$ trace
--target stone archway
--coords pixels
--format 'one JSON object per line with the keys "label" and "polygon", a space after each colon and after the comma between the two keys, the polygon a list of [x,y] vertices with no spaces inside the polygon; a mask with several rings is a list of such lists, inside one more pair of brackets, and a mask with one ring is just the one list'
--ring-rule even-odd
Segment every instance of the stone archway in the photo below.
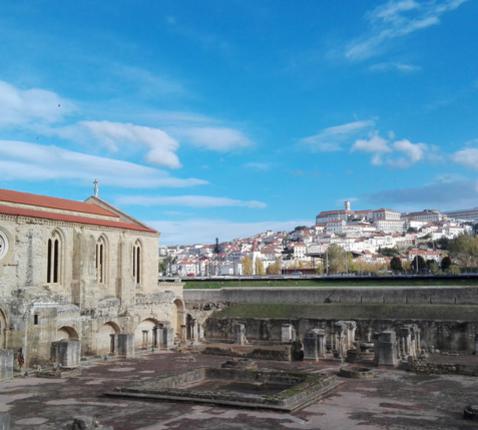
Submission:
{"label": "stone archway", "polygon": [[175,332],[176,335],[181,341],[185,339],[185,307],[183,301],[180,299],[176,299],[174,302],[176,314],[175,322],[173,320]]}
{"label": "stone archway", "polygon": [[100,355],[109,354],[114,355],[117,351],[117,335],[121,332],[120,328],[117,323],[110,321],[102,325],[98,330],[96,337],[96,353]]}
{"label": "stone archway", "polygon": [[79,340],[79,336],[75,328],[74,328],[70,326],[62,326],[57,330],[56,337],[56,341],[65,340]]}
{"label": "stone archway", "polygon": [[142,349],[146,350],[152,348],[160,348],[160,340],[162,337],[160,331],[162,330],[163,326],[159,321],[154,318],[147,318],[138,324],[135,330],[134,337],[135,349]]}

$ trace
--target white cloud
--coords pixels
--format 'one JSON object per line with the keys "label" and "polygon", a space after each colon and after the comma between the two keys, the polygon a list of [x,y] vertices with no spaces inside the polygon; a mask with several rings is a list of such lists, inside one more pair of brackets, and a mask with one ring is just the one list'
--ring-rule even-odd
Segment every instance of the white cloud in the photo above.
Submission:
{"label": "white cloud", "polygon": [[59,121],[74,109],[73,103],[63,98],[51,91],[37,88],[33,88],[25,90],[20,89],[4,81],[0,81],[0,126],[25,125],[35,122],[52,123]]}
{"label": "white cloud", "polygon": [[204,180],[193,178],[176,178],[161,170],[129,162],[72,151],[55,146],[49,146],[19,141],[0,140],[0,170],[2,174],[2,180],[33,180],[37,181],[58,180],[91,182],[94,178],[98,178],[103,184],[114,186],[133,188],[184,187],[206,184]]}
{"label": "white cloud", "polygon": [[370,153],[372,154],[371,164],[376,165],[386,164],[398,168],[406,168],[424,159],[439,159],[436,147],[422,143],[414,143],[407,139],[394,140],[394,133],[390,133],[390,139],[382,138],[376,130],[368,139],[359,139],[353,145],[351,150]]}
{"label": "white cloud", "polygon": [[452,156],[452,160],[456,163],[475,170],[478,170],[478,148],[466,148],[455,152]]}
{"label": "white cloud", "polygon": [[144,147],[148,148],[145,159],[149,162],[170,168],[178,168],[182,166],[176,152],[179,147],[179,143],[167,133],[161,129],[137,125],[129,123],[122,123],[107,121],[82,121],[74,125],[48,131],[59,136],[81,142],[88,142],[93,139],[114,153],[119,151],[136,152]]}
{"label": "white cloud", "polygon": [[184,126],[171,129],[171,134],[176,135],[184,139],[193,145],[202,148],[220,152],[226,152],[251,146],[253,144],[250,140],[244,133],[239,130],[227,127],[215,127],[211,126],[197,127]]}
{"label": "white cloud", "polygon": [[369,67],[369,70],[373,72],[382,72],[395,71],[404,74],[410,74],[418,72],[422,70],[421,66],[405,63],[389,62],[380,63],[374,64]]}
{"label": "white cloud", "polygon": [[413,33],[439,24],[441,16],[448,12],[456,9],[468,0],[435,0],[423,2],[419,2],[412,0],[391,0],[366,13],[366,19],[368,20],[370,28],[367,34],[349,43],[345,50],[345,57],[350,60],[355,61],[367,59],[380,53],[386,48],[386,44],[395,39],[402,38]]}
{"label": "white cloud", "polygon": [[350,138],[357,137],[358,134],[363,133],[371,129],[376,123],[372,120],[364,120],[360,121],[356,121],[336,126],[325,128],[316,134],[301,139],[300,143],[305,145],[314,150],[324,152],[329,152],[338,151],[342,149],[343,144],[347,142]]}
{"label": "white cloud", "polygon": [[217,219],[190,219],[178,221],[147,221],[147,224],[157,229],[161,232],[161,243],[165,245],[173,245],[203,243],[214,243],[216,236],[221,241],[231,240],[235,238],[246,237],[254,235],[267,230],[282,231],[289,231],[299,225],[311,225],[311,220],[268,221],[254,222],[239,222]]}
{"label": "white cloud", "polygon": [[352,147],[352,151],[357,151],[377,153],[382,153],[391,151],[388,140],[384,139],[378,133],[374,133],[367,139],[360,139],[355,142]]}
{"label": "white cloud", "polygon": [[199,208],[228,207],[266,208],[266,204],[262,202],[254,200],[238,200],[225,197],[221,197],[198,195],[166,196],[147,196],[135,195],[133,196],[122,196],[117,198],[117,203],[125,205],[156,206],[181,206]]}

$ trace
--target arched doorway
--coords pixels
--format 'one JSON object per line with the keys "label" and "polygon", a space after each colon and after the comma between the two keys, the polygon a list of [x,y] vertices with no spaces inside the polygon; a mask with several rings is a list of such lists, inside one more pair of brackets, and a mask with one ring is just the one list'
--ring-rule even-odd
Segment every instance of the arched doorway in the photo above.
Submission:
{"label": "arched doorway", "polygon": [[175,325],[175,329],[176,335],[180,340],[184,340],[185,336],[184,330],[185,328],[185,309],[184,304],[180,299],[176,299],[174,302],[176,312]]}
{"label": "arched doorway", "polygon": [[195,326],[196,322],[190,314],[186,314],[186,339],[189,340],[194,340],[195,336]]}
{"label": "arched doorway", "polygon": [[134,336],[135,348],[138,349],[145,349],[156,348],[160,347],[161,331],[163,327],[161,323],[153,318],[149,318],[142,321],[136,328]]}
{"label": "arched doorway", "polygon": [[97,353],[98,355],[107,354],[115,354],[117,347],[117,336],[120,332],[119,326],[114,322],[110,321],[102,325],[99,329],[96,337]]}
{"label": "arched doorway", "polygon": [[8,331],[7,325],[7,321],[6,316],[2,309],[0,309],[0,349],[6,349],[7,345],[7,329]]}
{"label": "arched doorway", "polygon": [[61,326],[57,331],[56,337],[55,341],[66,340],[79,340],[79,337],[77,332],[74,327],[68,326]]}

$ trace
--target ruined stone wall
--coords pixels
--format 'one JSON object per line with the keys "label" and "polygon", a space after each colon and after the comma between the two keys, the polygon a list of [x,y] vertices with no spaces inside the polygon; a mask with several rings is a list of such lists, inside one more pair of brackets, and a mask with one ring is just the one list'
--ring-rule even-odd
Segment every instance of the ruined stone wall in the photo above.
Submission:
{"label": "ruined stone wall", "polygon": [[478,287],[471,286],[467,287],[418,286],[376,287],[348,287],[339,286],[335,287],[253,287],[210,289],[191,289],[185,290],[184,295],[186,302],[192,305],[209,303],[217,305],[223,303],[234,304],[238,303],[265,304],[305,304],[338,303],[363,304],[371,303],[404,304],[478,304]]}
{"label": "ruined stone wall", "polygon": [[[0,347],[12,349],[17,352],[21,349],[28,365],[49,361],[51,343],[63,339],[80,339],[82,354],[106,353],[110,351],[111,335],[115,336],[121,333],[134,333],[137,326],[146,319],[172,327],[178,328],[178,302],[182,305],[179,316],[184,319],[184,305],[182,301],[182,284],[157,285],[158,239],[156,234],[37,219],[0,215],[0,231],[7,236],[9,245],[8,253],[0,260],[0,332],[5,335],[0,340]],[[60,280],[56,283],[47,283],[48,238],[56,231],[61,239]],[[106,243],[105,262],[105,282],[97,282],[95,262],[96,244],[101,236]],[[142,250],[141,269],[141,282],[137,286],[132,271],[132,251],[136,241],[140,241]]]}
{"label": "ruined stone wall", "polygon": [[[356,342],[370,342],[377,333],[392,329],[397,330],[404,324],[416,324],[420,329],[422,347],[427,350],[436,349],[443,351],[460,351],[472,354],[475,349],[475,335],[478,331],[478,322],[407,320],[378,320],[373,318],[366,320],[356,320],[357,326],[355,337]],[[235,342],[234,326],[238,323],[245,324],[245,335],[248,341],[254,343],[281,343],[281,328],[283,324],[292,324],[297,332],[297,336],[302,339],[309,330],[316,328],[324,329],[328,339],[332,338],[336,329],[335,324],[340,320],[336,319],[304,318],[300,319],[241,318],[239,318],[217,318],[213,316],[209,317],[205,325],[205,336],[208,341],[229,342]]]}

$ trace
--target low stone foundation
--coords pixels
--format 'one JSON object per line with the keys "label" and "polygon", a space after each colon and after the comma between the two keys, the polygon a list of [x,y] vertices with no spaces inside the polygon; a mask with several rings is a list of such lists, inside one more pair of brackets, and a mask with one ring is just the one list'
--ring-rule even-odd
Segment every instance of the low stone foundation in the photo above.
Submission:
{"label": "low stone foundation", "polygon": [[200,368],[177,375],[131,385],[106,394],[110,396],[149,399],[183,401],[242,407],[271,409],[288,412],[302,408],[331,390],[337,385],[336,377],[319,374],[309,374],[273,371],[263,371],[243,369],[219,368]]}
{"label": "low stone foundation", "polygon": [[203,354],[220,355],[256,359],[282,361],[292,361],[292,349],[291,345],[245,345],[223,344],[210,344],[205,347],[202,352]]}

